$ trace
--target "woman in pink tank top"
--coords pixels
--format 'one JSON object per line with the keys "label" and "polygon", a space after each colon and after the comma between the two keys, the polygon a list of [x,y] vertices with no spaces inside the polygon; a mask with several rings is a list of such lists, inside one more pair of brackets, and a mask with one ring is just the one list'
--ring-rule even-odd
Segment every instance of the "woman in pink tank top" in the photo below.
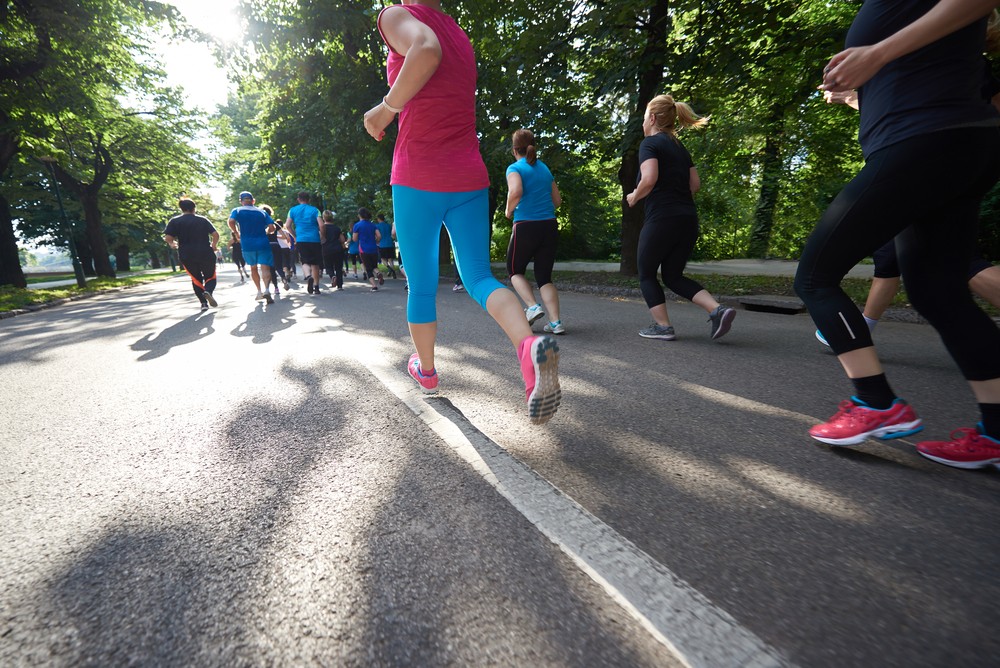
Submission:
{"label": "woman in pink tank top", "polygon": [[475,124],[476,58],[467,34],[441,8],[440,0],[403,0],[401,5],[386,7],[378,17],[378,30],[389,48],[387,71],[390,88],[380,102],[363,116],[366,130],[377,141],[385,137],[385,130],[399,114],[399,129],[394,152],[391,180],[397,235],[408,278],[407,320],[416,351],[409,360],[408,371],[424,392],[436,392],[439,380],[434,361],[440,228],[443,223],[449,232],[459,272],[469,294],[495,319],[515,346],[525,383],[529,417],[537,425],[546,422],[556,413],[561,397],[558,375],[558,345],[551,336],[534,336],[515,295],[493,277],[489,260],[488,174],[480,154]]}

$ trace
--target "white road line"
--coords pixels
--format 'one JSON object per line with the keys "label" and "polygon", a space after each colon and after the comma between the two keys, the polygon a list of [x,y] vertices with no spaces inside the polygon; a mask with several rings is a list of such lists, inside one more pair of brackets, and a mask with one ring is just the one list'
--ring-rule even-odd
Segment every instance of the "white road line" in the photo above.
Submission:
{"label": "white road line", "polygon": [[364,351],[361,361],[383,385],[406,405],[537,528],[563,551],[656,639],[668,648],[685,665],[695,668],[789,666],[788,660],[685,582],[476,429],[446,398],[421,395],[400,369],[388,366],[375,347],[353,346],[354,351]]}

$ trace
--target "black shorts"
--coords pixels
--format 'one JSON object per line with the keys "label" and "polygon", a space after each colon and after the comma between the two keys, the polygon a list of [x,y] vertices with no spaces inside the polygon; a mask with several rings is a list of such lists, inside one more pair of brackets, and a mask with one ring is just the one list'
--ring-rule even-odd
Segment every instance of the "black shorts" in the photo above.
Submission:
{"label": "black shorts", "polygon": [[506,268],[509,275],[523,275],[529,262],[533,262],[533,268],[537,285],[540,287],[552,282],[551,278],[558,241],[558,222],[554,219],[531,221],[526,220],[514,223],[508,248]]}
{"label": "black shorts", "polygon": [[351,264],[357,264],[361,261],[360,256],[357,252],[348,254],[348,259]]}
{"label": "black shorts", "polygon": [[373,252],[374,253],[362,253],[360,254],[365,270],[369,276],[374,276],[378,263],[378,254]]}
{"label": "black shorts", "polygon": [[383,260],[391,260],[395,259],[395,247],[379,247],[379,258]]}
{"label": "black shorts", "polygon": [[302,264],[306,264],[320,266],[323,264],[321,242],[299,242],[297,245],[299,257]]}

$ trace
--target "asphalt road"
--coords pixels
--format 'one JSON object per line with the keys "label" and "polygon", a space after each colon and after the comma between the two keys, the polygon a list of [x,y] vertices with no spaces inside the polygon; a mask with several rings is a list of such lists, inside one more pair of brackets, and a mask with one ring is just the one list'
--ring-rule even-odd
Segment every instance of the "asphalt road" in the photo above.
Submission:
{"label": "asphalt road", "polygon": [[[218,309],[201,314],[185,278],[177,278],[0,321],[0,665],[191,665],[827,666],[985,666],[998,658],[1000,472],[963,472],[922,460],[907,439],[837,450],[812,441],[805,430],[851,392],[834,359],[815,342],[809,318],[741,311],[729,336],[711,343],[704,313],[688,304],[669,304],[679,339],[673,342],[648,341],[635,334],[649,319],[641,301],[564,293],[561,371],[564,405],[549,425],[533,427],[523,413],[523,387],[509,342],[472,300],[443,284],[438,302],[440,397],[418,395],[403,368],[410,353],[402,283],[390,281],[378,295],[358,283],[313,298],[296,289],[268,308],[254,303],[252,289],[223,272]],[[972,397],[929,326],[882,322],[876,335],[893,386],[916,407],[928,427],[920,437],[941,438],[974,420]]]}

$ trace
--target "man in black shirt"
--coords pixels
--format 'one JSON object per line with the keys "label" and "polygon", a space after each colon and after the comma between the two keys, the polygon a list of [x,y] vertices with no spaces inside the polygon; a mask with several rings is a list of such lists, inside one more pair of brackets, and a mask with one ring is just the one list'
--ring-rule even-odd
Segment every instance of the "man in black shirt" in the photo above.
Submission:
{"label": "man in black shirt", "polygon": [[194,291],[200,302],[202,311],[218,306],[213,294],[217,281],[215,252],[218,248],[219,234],[207,218],[195,214],[196,203],[188,198],[181,198],[178,205],[183,214],[170,219],[164,232],[164,238],[169,247],[178,249],[181,263],[191,278]]}

